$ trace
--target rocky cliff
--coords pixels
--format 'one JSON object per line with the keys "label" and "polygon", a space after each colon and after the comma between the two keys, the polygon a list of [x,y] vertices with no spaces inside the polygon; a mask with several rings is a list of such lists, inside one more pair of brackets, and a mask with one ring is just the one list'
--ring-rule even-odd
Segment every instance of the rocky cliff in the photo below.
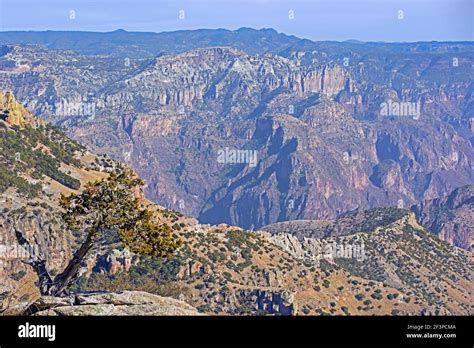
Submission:
{"label": "rocky cliff", "polygon": [[87,293],[83,294],[79,293],[67,298],[41,297],[28,307],[25,312],[37,316],[92,316],[96,315],[103,316],[123,316],[127,315],[138,316],[177,316],[202,315],[194,308],[182,301],[163,297],[139,291],[124,291],[116,293]]}
{"label": "rocky cliff", "polygon": [[[474,77],[471,55],[472,45],[464,43],[422,45],[418,44],[393,44],[312,43],[306,40],[278,52],[249,52],[249,47],[205,46],[144,59],[107,56],[86,56],[70,51],[50,50],[36,46],[6,46],[1,55],[0,86],[13,90],[28,107],[43,118],[66,127],[73,138],[132,166],[147,181],[146,196],[162,205],[195,217],[206,223],[225,223],[255,229],[273,222],[300,219],[327,219],[349,210],[386,206],[408,207],[421,201],[448,195],[454,189],[474,182],[472,138],[473,134],[471,81]],[[256,41],[267,35],[278,41],[272,33],[248,31],[245,35],[254,35]]]}
{"label": "rocky cliff", "polygon": [[447,196],[430,200],[424,201],[412,207],[411,210],[416,214],[419,221],[441,239],[446,241],[453,245],[463,248],[467,250],[473,251],[474,225],[474,186],[470,185],[459,188],[455,190]]}
{"label": "rocky cliff", "polygon": [[151,294],[141,291],[123,291],[119,292],[109,292],[79,293],[65,297],[61,297],[41,296],[31,303],[23,302],[10,307],[1,314],[5,315],[23,315],[46,316],[148,316],[156,315],[157,316],[174,316],[203,315],[194,308],[182,301]]}

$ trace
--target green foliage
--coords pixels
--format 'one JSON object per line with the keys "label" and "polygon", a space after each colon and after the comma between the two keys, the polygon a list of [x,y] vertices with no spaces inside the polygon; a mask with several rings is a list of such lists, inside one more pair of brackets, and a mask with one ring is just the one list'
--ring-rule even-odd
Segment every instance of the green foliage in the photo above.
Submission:
{"label": "green foliage", "polygon": [[[40,179],[45,175],[72,189],[78,189],[81,183],[76,179],[62,172],[60,169],[61,162],[79,167],[81,166],[80,162],[74,157],[77,151],[83,150],[83,148],[70,140],[61,132],[50,126],[34,128],[29,126],[22,129],[17,128],[13,131],[8,129],[1,130],[0,145],[0,161],[4,178],[8,176],[9,185],[17,188],[20,193],[25,193],[33,196],[38,194],[39,187],[33,188],[27,188],[25,182],[14,178],[20,177],[20,174],[29,174],[34,179]],[[0,190],[4,192],[6,184],[0,185]],[[9,171],[9,175],[4,174]]]}
{"label": "green foliage", "polygon": [[[375,280],[378,281],[385,281],[386,277],[385,270],[377,263],[376,259],[370,259],[370,258],[360,261],[354,258],[336,258],[335,261],[338,265],[347,270],[353,275]],[[369,246],[369,242],[366,241],[366,245]]]}
{"label": "green foliage", "polygon": [[246,231],[232,230],[227,233],[228,240],[227,238],[226,246],[228,250],[240,249],[241,256],[245,261],[240,264],[236,266],[235,270],[239,272],[245,268],[252,264],[252,250],[257,251],[260,249],[257,243],[251,240],[251,232]]}
{"label": "green foliage", "polygon": [[371,294],[371,297],[376,300],[381,300],[383,297],[379,289],[379,291],[376,290],[375,292]]}
{"label": "green foliage", "polygon": [[181,266],[185,263],[178,255],[174,255],[173,257],[166,259],[157,258],[149,256],[145,257],[141,259],[140,263],[131,267],[129,273],[135,283],[140,283],[142,278],[150,278],[157,282],[161,282],[172,281],[177,280],[177,276]]}
{"label": "green foliage", "polygon": [[16,281],[18,281],[22,279],[26,274],[26,272],[22,270],[22,271],[17,272],[10,275],[10,278]]}
{"label": "green foliage", "polygon": [[400,219],[406,215],[408,211],[394,207],[387,207],[385,208],[375,208],[365,211],[366,215],[367,215],[362,223],[357,227],[360,231],[364,231],[369,232],[374,231],[378,227],[385,227]]}
{"label": "green foliage", "polygon": [[75,190],[78,190],[80,187],[80,181],[64,173],[59,170],[60,162],[53,158],[40,152],[35,155],[35,175],[39,177],[45,175],[59,182],[65,186]]}
{"label": "green foliage", "polygon": [[215,251],[208,254],[209,259],[214,263],[216,263],[224,261],[226,259],[226,255],[222,252],[218,251]]}
{"label": "green foliage", "polygon": [[197,307],[197,309],[198,311],[204,313],[213,311],[212,310],[212,309],[210,305],[208,304],[204,304]]}
{"label": "green foliage", "polygon": [[136,194],[139,187],[143,185],[143,181],[139,178],[129,169],[119,169],[106,179],[87,185],[81,193],[61,197],[61,205],[65,210],[63,217],[70,229],[86,230],[90,235],[96,238],[111,230],[116,232],[126,247],[133,252],[141,254],[162,257],[170,256],[179,246],[180,242],[172,237],[170,225],[160,225],[153,219],[153,212],[142,205]]}
{"label": "green foliage", "polygon": [[398,294],[396,293],[390,293],[387,295],[387,299],[392,300],[398,297]]}
{"label": "green foliage", "polygon": [[227,233],[228,241],[227,245],[231,248],[234,247],[240,248],[243,246],[253,246],[253,244],[249,239],[248,232],[236,230],[232,230]]}
{"label": "green foliage", "polygon": [[342,306],[341,309],[345,315],[350,315],[350,313],[348,307],[344,306]]}
{"label": "green foliage", "polygon": [[0,193],[6,191],[10,187],[16,187],[19,193],[32,198],[37,197],[41,189],[41,186],[37,184],[33,185],[23,178],[17,175],[15,171],[10,170],[2,163],[0,163]]}

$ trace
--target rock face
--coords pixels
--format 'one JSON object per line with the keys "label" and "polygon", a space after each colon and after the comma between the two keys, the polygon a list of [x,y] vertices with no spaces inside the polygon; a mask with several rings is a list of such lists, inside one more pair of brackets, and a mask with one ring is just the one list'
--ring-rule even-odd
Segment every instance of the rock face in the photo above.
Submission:
{"label": "rock face", "polygon": [[21,104],[15,99],[14,95],[10,92],[0,92],[0,120],[5,121],[8,125],[13,126],[24,127],[28,124],[34,126],[44,123],[39,120],[34,118],[30,111],[29,111]]}
{"label": "rock face", "polygon": [[469,185],[457,189],[447,196],[431,200],[424,201],[410,208],[417,216],[420,222],[441,239],[446,241],[453,245],[472,251],[474,246],[473,242],[474,234],[474,185]]}
{"label": "rock face", "polygon": [[[31,110],[53,123],[67,127],[72,137],[131,165],[147,182],[146,195],[155,202],[197,218],[204,223],[224,223],[254,229],[274,222],[301,219],[331,219],[346,211],[384,206],[409,207],[417,202],[446,195],[457,187],[474,183],[473,151],[472,94],[469,89],[474,76],[472,65],[472,44],[444,43],[422,47],[418,44],[375,44],[367,45],[314,43],[301,40],[298,44],[281,37],[287,48],[277,52],[250,52],[252,47],[222,47],[178,48],[178,54],[166,54],[142,60],[97,56],[84,56],[75,53],[22,46],[9,47],[0,58],[6,66],[16,66],[0,72],[0,85],[13,90]],[[255,42],[263,42],[262,37],[279,38],[267,32],[252,33]],[[458,66],[452,66],[451,50],[458,52]],[[242,151],[238,156],[219,157],[222,152]],[[413,110],[402,103],[415,103]]]}
{"label": "rock face", "polygon": [[[255,52],[228,47],[180,47],[179,52],[145,59],[80,55],[74,52],[19,45],[0,48],[0,88],[14,91],[30,110],[57,125],[68,127],[70,136],[133,166],[147,182],[146,197],[208,223],[226,223],[252,229],[287,220],[297,221],[267,228],[271,233],[245,231],[238,228],[209,226],[187,221],[172,210],[157,208],[160,219],[170,224],[187,246],[170,260],[135,260],[122,251],[101,255],[87,270],[104,267],[89,277],[84,273],[81,291],[133,287],[184,298],[202,312],[220,314],[421,314],[471,314],[472,254],[434,238],[409,215],[390,208],[389,216],[382,210],[363,210],[370,207],[393,206],[404,207],[449,195],[453,189],[473,183],[474,136],[472,80],[472,43],[418,44],[321,44],[299,41],[276,52]],[[9,217],[21,216],[21,227],[31,244],[52,255],[49,266],[60,270],[77,237],[61,232],[57,195],[74,192],[88,181],[106,176],[107,163],[47,128],[34,132],[28,125],[27,114],[5,94],[1,99],[1,174],[9,183],[0,182],[0,235],[12,240]],[[470,238],[469,225],[443,223],[452,219],[440,211],[447,207],[463,218],[471,213],[469,200],[463,193],[459,197],[425,204],[415,211],[433,229],[446,225],[442,238],[466,247]],[[114,300],[95,295],[76,306],[76,300],[43,299],[38,303],[59,302],[59,310],[49,307],[36,312],[121,314],[146,311],[150,304],[113,304]],[[19,304],[35,296],[20,291],[24,283],[34,289],[35,278],[14,259],[1,274],[0,299],[15,296]],[[341,254],[332,253],[332,258],[318,258],[325,243],[344,246]],[[32,151],[52,167],[24,161],[21,155]],[[277,233],[280,228],[294,232],[294,237]],[[359,242],[363,242],[362,253],[352,257]],[[454,68],[451,52],[455,52],[459,64]],[[415,102],[413,110],[400,103]],[[18,160],[14,146],[22,146]],[[40,145],[28,140],[40,139]]]}
{"label": "rock face", "polygon": [[126,315],[139,316],[177,316],[202,315],[193,307],[182,301],[151,294],[141,291],[125,291],[114,293],[95,293],[77,294],[67,298],[41,297],[28,308],[26,313],[32,313],[37,316],[122,316]]}
{"label": "rock face", "polygon": [[126,249],[119,250],[117,249],[112,249],[111,251],[97,259],[94,267],[97,269],[104,268],[108,273],[113,274],[122,271],[128,272],[130,270],[131,266],[137,263],[139,258]]}
{"label": "rock face", "polygon": [[291,315],[297,315],[297,305],[293,293],[287,291],[275,292],[270,292],[263,290],[256,290],[252,291],[243,291],[239,294],[244,300],[248,300],[258,314],[259,311],[266,314]]}
{"label": "rock face", "polygon": [[[44,255],[46,260],[48,269],[59,273],[67,264],[68,260],[74,249],[75,240],[71,233],[67,231],[58,215],[51,212],[51,208],[47,209],[39,207],[33,208],[29,207],[29,211],[24,215],[18,225],[31,244],[31,248],[24,248],[20,246],[12,228],[8,214],[0,213],[0,278],[5,288],[3,292],[6,298],[0,301],[6,300],[12,304],[38,295],[38,290],[36,284],[37,277],[30,266],[24,262],[32,255]],[[15,214],[13,208],[11,214]]]}

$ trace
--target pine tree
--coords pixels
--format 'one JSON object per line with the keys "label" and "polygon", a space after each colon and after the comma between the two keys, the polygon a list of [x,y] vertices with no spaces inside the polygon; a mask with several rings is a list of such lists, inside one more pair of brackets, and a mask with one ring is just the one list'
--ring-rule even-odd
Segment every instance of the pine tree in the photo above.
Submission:
{"label": "pine tree", "polygon": [[160,225],[154,219],[153,212],[146,207],[138,197],[143,181],[135,175],[133,171],[127,168],[119,168],[107,178],[87,185],[82,192],[66,196],[62,195],[60,201],[61,206],[64,210],[62,216],[69,229],[86,232],[87,236],[62,273],[58,274],[53,280],[46,270],[44,260],[36,260],[30,263],[35,269],[40,279],[40,292],[45,295],[59,296],[67,294],[69,288],[78,277],[81,264],[90,250],[94,247],[105,233],[112,231],[117,233],[125,247],[133,252],[158,257],[166,257],[170,255],[180,246],[180,242],[171,235],[171,228],[167,225]]}

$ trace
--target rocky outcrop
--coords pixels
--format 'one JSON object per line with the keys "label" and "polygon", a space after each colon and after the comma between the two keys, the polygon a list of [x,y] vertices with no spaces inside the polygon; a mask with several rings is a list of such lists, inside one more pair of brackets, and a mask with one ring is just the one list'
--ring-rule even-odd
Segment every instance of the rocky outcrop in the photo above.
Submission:
{"label": "rocky outcrop", "polygon": [[448,242],[452,245],[460,247],[474,252],[474,246],[473,242],[474,236],[474,185],[469,185],[457,189],[447,196],[431,200],[427,200],[413,206],[411,209],[417,216],[420,222],[441,239]]}
{"label": "rocky outcrop", "polygon": [[47,297],[43,296],[28,307],[25,312],[27,314],[32,314],[36,316],[98,316],[153,316],[202,315],[196,309],[184,302],[174,299],[151,294],[141,291],[125,291],[113,293],[106,292],[98,293],[79,293],[66,298]]}
{"label": "rocky outcrop", "polygon": [[120,250],[116,249],[113,249],[104,255],[99,256],[94,265],[95,272],[101,269],[105,269],[108,273],[113,274],[121,271],[128,272],[132,266],[136,264],[139,260],[139,256],[134,254],[125,248]]}
{"label": "rocky outcrop", "polygon": [[[0,307],[11,307],[18,303],[30,300],[39,294],[38,282],[38,273],[46,274],[41,263],[52,274],[59,274],[67,264],[83,235],[79,232],[73,233],[66,227],[61,215],[59,200],[60,194],[68,195],[80,188],[84,184],[104,177],[108,175],[93,166],[97,157],[68,138],[64,134],[36,118],[8,92],[0,93],[0,112],[8,116],[0,121],[0,276],[2,287],[0,291]],[[41,265],[34,272],[33,262]]]}
{"label": "rocky outcrop", "polygon": [[248,290],[243,290],[239,293],[242,303],[251,305],[257,313],[277,315],[298,315],[298,309],[294,294],[288,291],[284,291]]}
{"label": "rocky outcrop", "polygon": [[[51,207],[46,209],[37,207],[22,215],[17,227],[22,231],[30,246],[25,248],[19,244],[8,217],[20,214],[15,211],[0,215],[0,277],[5,288],[5,298],[0,301],[2,303],[10,305],[38,295],[39,291],[36,284],[37,276],[30,265],[25,262],[35,255],[41,255],[45,258],[48,269],[58,274],[66,265],[75,248],[75,240],[73,236],[65,227],[59,216],[50,212]],[[10,208],[3,208],[1,203],[0,210]],[[9,205],[3,204],[4,207]]]}
{"label": "rocky outcrop", "polygon": [[[308,237],[319,239],[327,237],[334,237],[353,234],[360,232],[370,232],[374,231],[376,227],[385,227],[395,222],[404,217],[409,215],[409,210],[392,207],[387,208],[376,208],[365,210],[356,210],[342,214],[335,219],[327,220],[297,220],[281,222],[268,225],[261,228],[261,230],[266,231],[274,235],[289,235],[294,236],[302,240]],[[291,239],[284,242],[291,244]]]}
{"label": "rocky outcrop", "polygon": [[5,121],[9,126],[13,126],[24,127],[28,124],[32,126],[43,124],[40,120],[34,118],[30,111],[29,111],[21,104],[15,99],[14,95],[10,92],[0,92],[0,120]]}

